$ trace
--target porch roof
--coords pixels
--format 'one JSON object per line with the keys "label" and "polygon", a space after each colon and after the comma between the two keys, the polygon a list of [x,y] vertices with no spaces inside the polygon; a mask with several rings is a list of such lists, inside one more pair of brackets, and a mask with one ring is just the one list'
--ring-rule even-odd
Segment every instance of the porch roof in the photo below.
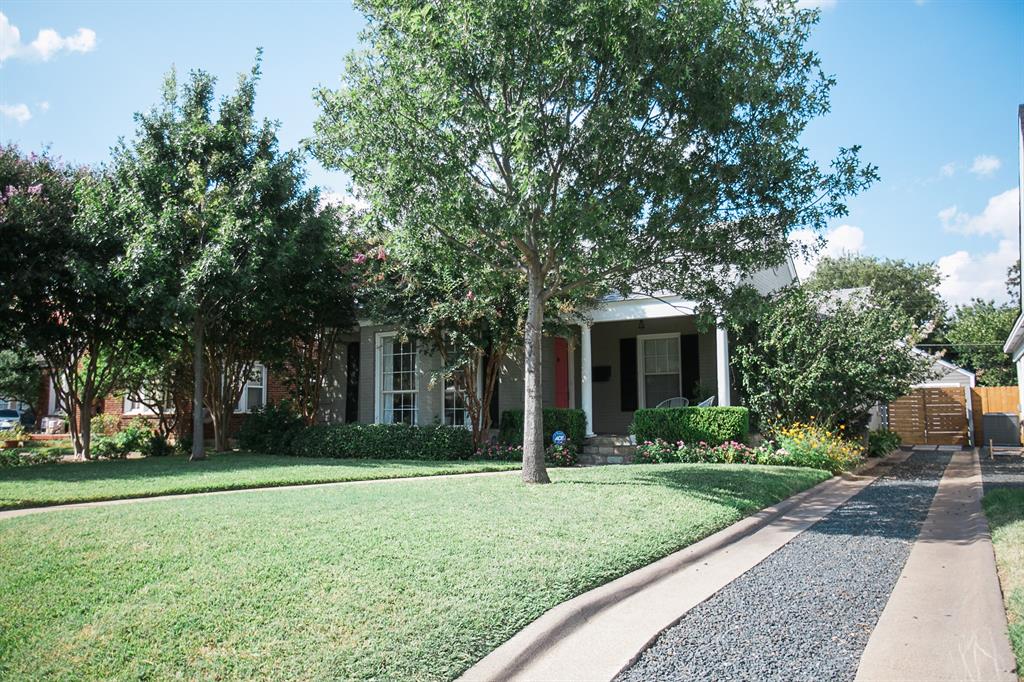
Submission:
{"label": "porch roof", "polygon": [[589,311],[586,317],[594,323],[613,321],[620,321],[650,319],[687,316],[693,315],[697,307],[695,302],[686,300],[677,295],[671,294],[650,296],[609,297],[597,307]]}

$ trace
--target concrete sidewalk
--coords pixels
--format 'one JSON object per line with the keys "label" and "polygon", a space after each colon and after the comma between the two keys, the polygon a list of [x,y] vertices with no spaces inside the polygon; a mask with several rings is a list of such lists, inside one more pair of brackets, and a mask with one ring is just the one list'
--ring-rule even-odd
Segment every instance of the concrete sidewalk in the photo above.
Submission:
{"label": "concrete sidewalk", "polygon": [[988,528],[981,505],[982,481],[977,451],[956,453],[944,474],[921,532],[861,659],[856,680],[867,682],[906,680],[994,680],[1016,681],[1015,662],[1008,638],[1006,618]]}
{"label": "concrete sidewalk", "polygon": [[[627,667],[664,630],[679,620],[682,615],[754,566],[870,484],[880,472],[872,471],[870,476],[834,478],[748,518],[674,554],[555,607],[536,620],[465,673],[461,680],[610,680]],[[902,453],[886,463],[901,461],[909,455]]]}

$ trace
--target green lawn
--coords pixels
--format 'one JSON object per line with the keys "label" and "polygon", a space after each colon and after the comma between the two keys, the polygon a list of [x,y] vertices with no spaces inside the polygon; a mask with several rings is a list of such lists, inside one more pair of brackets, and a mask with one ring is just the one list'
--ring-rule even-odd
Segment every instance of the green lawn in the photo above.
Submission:
{"label": "green lawn", "polygon": [[688,545],[762,507],[829,477],[824,471],[779,467],[664,464],[553,470],[551,486],[525,486],[515,477],[424,479],[386,484],[268,491],[36,514],[0,521],[0,678],[13,679],[333,679],[364,678],[420,680],[453,678],[552,606]]}
{"label": "green lawn", "polygon": [[998,569],[1009,625],[1010,638],[1017,661],[1018,675],[1024,680],[1024,489],[997,489],[987,493],[982,501],[990,524]]}
{"label": "green lawn", "polygon": [[180,493],[313,483],[361,480],[516,469],[520,464],[501,462],[439,462],[417,461],[311,459],[239,453],[211,454],[206,462],[189,462],[182,456],[145,459],[42,464],[34,466],[0,469],[0,509]]}

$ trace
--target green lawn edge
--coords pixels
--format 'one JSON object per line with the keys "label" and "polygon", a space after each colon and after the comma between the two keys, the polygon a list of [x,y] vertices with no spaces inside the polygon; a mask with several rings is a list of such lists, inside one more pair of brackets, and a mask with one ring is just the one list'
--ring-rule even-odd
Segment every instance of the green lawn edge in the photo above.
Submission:
{"label": "green lawn edge", "polygon": [[[0,469],[0,512],[87,503],[181,495],[313,485],[322,485],[449,475],[505,472],[520,469],[521,463],[471,460],[441,461],[362,459],[308,459],[241,452],[212,454],[205,461],[191,462],[184,456],[123,460],[43,464],[16,468]],[[124,489],[113,491],[82,490],[81,485],[97,485],[106,481],[112,486],[123,485],[124,474],[134,471],[146,473],[149,468],[159,468],[158,475],[166,475],[168,465],[181,467],[180,473],[197,475],[195,480],[171,482],[151,490]],[[20,482],[30,486],[32,482],[54,473],[67,474],[82,473],[82,480],[66,480],[67,493],[46,493],[12,500],[9,496]],[[282,472],[280,477],[255,480],[219,480],[214,482],[202,481],[202,475],[228,475],[231,470],[222,468],[209,471],[209,465],[219,466],[227,461],[246,465],[249,470],[252,464],[263,466],[262,473],[272,475],[277,469]],[[319,475],[296,475],[290,472],[304,468],[315,469]],[[96,473],[111,473],[110,478],[92,477]],[[325,474],[325,468],[333,471]]]}
{"label": "green lawn edge", "polygon": [[265,495],[178,498],[151,505],[125,505],[24,516],[0,523],[0,546],[6,547],[8,570],[0,575],[0,675],[37,679],[172,677],[235,679],[453,679],[553,607],[684,548],[752,514],[831,478],[827,472],[799,468],[714,464],[656,464],[553,470],[551,486],[527,486],[510,476],[460,477],[383,486],[315,487]]}
{"label": "green lawn edge", "polygon": [[1007,617],[1010,641],[1016,658],[1018,679],[1024,680],[1024,489],[1006,488],[996,488],[983,497],[983,506],[990,526],[991,534]]}

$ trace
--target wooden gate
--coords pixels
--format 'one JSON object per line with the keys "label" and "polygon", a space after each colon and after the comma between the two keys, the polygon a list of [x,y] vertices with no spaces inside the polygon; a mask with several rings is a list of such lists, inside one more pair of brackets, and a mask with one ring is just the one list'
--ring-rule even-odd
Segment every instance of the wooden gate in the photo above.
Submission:
{"label": "wooden gate", "polygon": [[961,387],[923,387],[915,389],[909,394],[889,404],[888,411],[889,428],[899,434],[903,443],[910,445],[923,444],[968,446],[970,439],[965,389]]}

